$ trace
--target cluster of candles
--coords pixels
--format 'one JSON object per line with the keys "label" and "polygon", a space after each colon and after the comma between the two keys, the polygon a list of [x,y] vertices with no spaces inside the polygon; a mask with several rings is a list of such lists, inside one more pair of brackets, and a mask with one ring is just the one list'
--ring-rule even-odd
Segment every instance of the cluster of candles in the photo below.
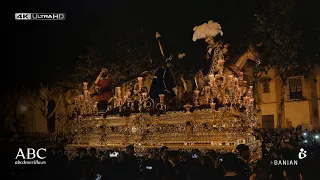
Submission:
{"label": "cluster of candles", "polygon": [[[122,95],[121,87],[116,87],[115,99],[117,99],[118,100],[116,104],[117,107],[121,106],[123,103],[124,102],[131,104],[133,101],[139,101],[141,106],[145,105],[142,103],[148,99],[148,94],[147,92],[143,92],[142,87],[143,89],[143,77],[138,77],[137,80],[137,82],[135,86],[136,87],[134,90],[134,94],[137,94],[137,96],[133,97],[131,92],[129,90],[125,92],[123,99],[122,98],[121,93]],[[160,94],[159,96],[160,100],[160,105],[163,106],[164,106],[165,100],[165,96],[164,94]],[[133,99],[134,98],[136,99]]]}
{"label": "cluster of candles", "polygon": [[87,82],[83,82],[83,88],[84,94],[77,96],[74,100],[75,104],[75,108],[79,111],[80,115],[92,115],[97,113],[97,102],[94,102],[92,98],[90,96],[90,92],[88,89],[88,84]]}
{"label": "cluster of candles", "polygon": [[[247,82],[243,80],[243,72],[239,72],[239,77],[235,77],[233,74],[226,76],[223,71],[224,67],[224,60],[221,59],[217,61],[217,68],[218,72],[216,75],[212,74],[209,75],[209,86],[205,86],[203,90],[206,97],[206,103],[210,103],[212,110],[214,110],[216,105],[213,101],[214,97],[221,101],[223,98],[223,104],[238,104],[241,106],[249,107],[253,106],[254,99],[253,96],[253,86],[250,86],[247,92]],[[194,103],[197,107],[199,104],[199,95],[200,91],[195,89],[194,94]]]}
{"label": "cluster of candles", "polygon": [[[216,103],[212,102],[216,97],[219,101],[223,99],[222,104],[238,104],[244,107],[252,107],[254,102],[253,93],[253,85],[247,90],[246,86],[247,82],[243,80],[243,72],[240,73],[239,77],[235,77],[234,75],[230,75],[226,76],[223,71],[224,67],[224,60],[218,60],[217,66],[218,68],[218,73],[215,75],[211,74],[207,77],[209,77],[209,86],[205,86],[203,90],[206,98],[206,103],[211,105],[210,106],[213,111],[215,110]],[[142,106],[144,101],[148,99],[148,92],[142,92],[143,84],[143,77],[138,77],[136,85],[135,84],[134,94],[138,94],[138,96],[133,96],[130,90],[126,91],[123,98],[121,87],[115,87],[115,95],[114,97],[115,101],[114,105],[118,107],[124,104],[125,102],[130,104],[132,101],[138,100]],[[89,114],[94,111],[94,107],[96,106],[96,103],[93,103],[90,97],[90,93],[88,89],[87,90],[88,83],[84,81],[83,86],[84,94],[79,96],[75,100],[76,107],[83,111],[81,114]],[[200,104],[199,98],[200,92],[197,88],[194,92],[194,105],[197,106]],[[160,93],[159,97],[161,106],[165,106],[165,95]]]}

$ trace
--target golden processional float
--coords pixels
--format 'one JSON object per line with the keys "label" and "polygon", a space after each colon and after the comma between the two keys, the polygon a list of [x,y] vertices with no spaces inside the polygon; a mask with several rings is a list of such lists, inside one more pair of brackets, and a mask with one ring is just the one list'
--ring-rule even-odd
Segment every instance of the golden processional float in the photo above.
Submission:
{"label": "golden processional float", "polygon": [[[75,99],[75,104],[78,114],[73,128],[74,140],[73,144],[67,146],[68,150],[81,147],[94,147],[98,149],[108,149],[121,148],[134,144],[137,153],[142,153],[151,148],[159,148],[163,146],[167,146],[171,149],[180,150],[187,150],[198,149],[203,151],[214,150],[218,152],[228,152],[233,151],[238,144],[245,144],[249,146],[254,160],[261,156],[260,141],[256,141],[252,134],[253,130],[257,125],[257,115],[254,107],[253,86],[248,87],[247,83],[243,78],[242,72],[232,74],[224,65],[225,61],[224,55],[227,50],[227,45],[214,41],[213,37],[222,33],[220,25],[214,21],[210,21],[194,28],[194,33],[193,40],[205,39],[208,44],[208,54],[207,58],[212,62],[208,73],[199,72],[195,79],[196,84],[196,88],[192,93],[192,102],[184,104],[177,108],[172,108],[172,106],[164,94],[160,94],[158,100],[151,99],[147,92],[142,91],[143,85],[143,78],[138,76],[134,91],[129,91],[122,95],[120,86],[115,88],[114,107],[107,112],[119,112],[117,113],[110,113],[105,117],[100,116],[97,109],[97,103],[93,100],[87,87],[88,83],[86,81],[83,86],[84,94]],[[132,113],[123,113],[128,111]]]}

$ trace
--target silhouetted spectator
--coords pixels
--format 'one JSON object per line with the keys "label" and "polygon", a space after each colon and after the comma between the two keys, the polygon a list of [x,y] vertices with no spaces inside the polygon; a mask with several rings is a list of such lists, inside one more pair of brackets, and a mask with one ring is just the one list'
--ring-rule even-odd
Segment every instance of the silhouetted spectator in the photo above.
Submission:
{"label": "silhouetted spectator", "polygon": [[249,146],[248,146],[244,144],[239,144],[236,148],[237,152],[238,150],[239,158],[239,168],[237,173],[241,176],[243,176],[248,178],[250,177],[252,173],[249,166],[249,162],[250,155]]}
{"label": "silhouetted spectator", "polygon": [[227,153],[223,155],[222,166],[222,168],[224,171],[225,172],[223,180],[241,180],[245,179],[244,177],[238,174],[237,175],[237,171],[239,166],[239,160],[235,154],[231,153]]}
{"label": "silhouetted spectator", "polygon": [[270,162],[266,160],[261,160],[257,162],[257,165],[255,169],[254,175],[256,180],[269,180],[272,176],[270,166]]}
{"label": "silhouetted spectator", "polygon": [[134,154],[135,153],[134,148],[135,147],[131,145],[126,147],[126,152],[124,155],[123,167],[123,171],[122,171],[124,175],[123,179],[128,179],[132,180],[140,178],[139,177],[139,175],[140,169],[138,160]]}
{"label": "silhouetted spectator", "polygon": [[189,166],[187,176],[189,180],[198,179],[204,179],[204,174],[200,157],[201,159],[200,155],[201,155],[199,150],[195,149],[191,152],[190,168]]}

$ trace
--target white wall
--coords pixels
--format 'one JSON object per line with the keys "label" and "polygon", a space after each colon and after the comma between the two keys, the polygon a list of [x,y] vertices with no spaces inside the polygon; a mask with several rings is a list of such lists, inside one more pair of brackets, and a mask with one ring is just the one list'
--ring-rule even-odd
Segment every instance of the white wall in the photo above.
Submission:
{"label": "white wall", "polygon": [[277,107],[276,103],[271,103],[267,104],[262,104],[260,105],[261,113],[262,117],[264,115],[274,115],[274,127],[276,127],[277,123],[277,118],[278,116],[276,112],[277,112]]}
{"label": "white wall", "polygon": [[309,102],[307,101],[294,101],[290,102],[285,102],[285,118],[292,122],[292,126],[295,127],[300,124],[305,124],[310,125],[310,119]]}

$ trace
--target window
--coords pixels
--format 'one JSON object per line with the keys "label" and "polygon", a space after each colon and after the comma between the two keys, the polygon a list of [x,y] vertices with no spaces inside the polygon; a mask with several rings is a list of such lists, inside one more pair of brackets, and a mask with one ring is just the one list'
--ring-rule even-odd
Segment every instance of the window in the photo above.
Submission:
{"label": "window", "polygon": [[296,77],[291,77],[288,79],[289,93],[289,99],[292,100],[301,100],[303,98],[302,89],[302,77],[300,76]]}
{"label": "window", "polygon": [[260,82],[262,83],[263,93],[269,93],[270,91],[269,84],[272,79],[272,78],[268,76],[264,76],[260,78]]}
{"label": "window", "polygon": [[266,82],[262,82],[263,88],[263,93],[269,93],[270,91],[269,87],[269,83],[267,80]]}
{"label": "window", "polygon": [[274,115],[262,115],[262,128],[269,129],[273,129],[274,127]]}

